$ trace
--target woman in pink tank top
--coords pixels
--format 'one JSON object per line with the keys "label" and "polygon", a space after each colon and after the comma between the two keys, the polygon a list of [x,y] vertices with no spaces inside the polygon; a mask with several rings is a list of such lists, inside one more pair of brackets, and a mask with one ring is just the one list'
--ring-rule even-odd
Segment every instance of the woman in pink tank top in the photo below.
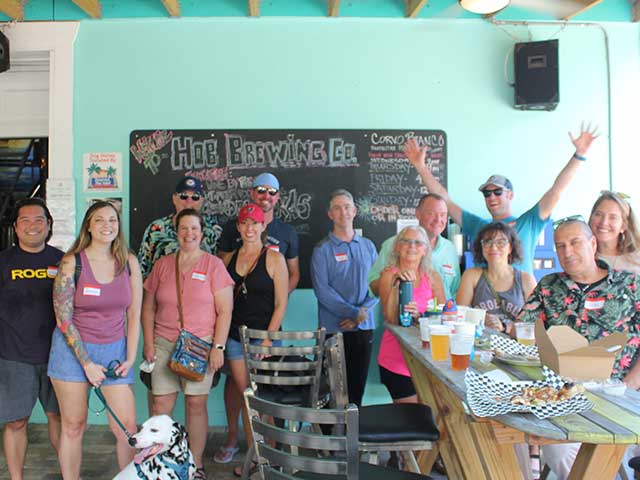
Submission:
{"label": "woman in pink tank top", "polygon": [[[399,310],[399,281],[413,281],[413,300],[405,308],[415,319],[428,308],[430,301],[435,297],[444,300],[444,291],[440,277],[437,272],[430,267],[431,251],[426,232],[421,226],[410,226],[404,228],[396,237],[387,268],[381,274],[379,287],[383,313],[386,323],[398,324]],[[387,330],[383,333],[378,359],[381,380],[390,393],[394,403],[417,403],[417,396],[408,369],[401,352],[400,346],[394,336]]]}
{"label": "woman in pink tank top", "polygon": [[[120,216],[116,208],[108,202],[98,201],[86,211],[77,239],[62,260],[54,283],[53,300],[57,326],[53,336],[48,369],[60,407],[61,427],[58,455],[62,474],[65,479],[78,479],[81,471],[82,441],[87,421],[87,394],[90,386],[100,387],[110,407],[130,432],[136,432],[135,400],[132,387],[133,379],[133,364],[136,358],[140,332],[140,317],[142,294],[142,278],[136,257],[129,253],[121,227]],[[128,444],[125,434],[109,416],[110,427],[116,438],[117,459],[121,470],[133,459],[134,451]]]}

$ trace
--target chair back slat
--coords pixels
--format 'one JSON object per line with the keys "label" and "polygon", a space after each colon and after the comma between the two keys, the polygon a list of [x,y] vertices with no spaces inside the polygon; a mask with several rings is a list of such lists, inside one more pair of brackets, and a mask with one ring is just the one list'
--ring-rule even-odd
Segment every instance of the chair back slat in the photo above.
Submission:
{"label": "chair back slat", "polygon": [[268,361],[268,359],[262,360],[258,360],[248,359],[248,364],[250,368],[254,368],[259,370],[286,371],[311,371],[315,370],[315,362],[312,361],[308,362],[288,362]]}
{"label": "chair back slat", "polygon": [[342,333],[337,333],[325,341],[325,362],[330,391],[330,407],[336,409],[346,408],[348,404],[348,391],[346,373],[346,363],[344,351],[344,343]]}
{"label": "chair back slat", "polygon": [[[253,438],[264,478],[276,480],[291,480],[297,471],[310,472],[327,475],[344,475],[350,480],[358,480],[358,411],[356,406],[352,405],[345,409],[327,409],[319,410],[310,408],[282,405],[257,397],[252,389],[248,388],[244,394],[252,430]],[[277,425],[280,419],[298,422],[323,423],[331,427],[339,426],[343,434],[324,436],[317,433],[302,431],[294,432],[272,425],[263,419],[272,416]],[[331,451],[331,456],[327,458],[318,458],[318,451]],[[281,467],[285,473],[275,470],[274,465]]]}
{"label": "chair back slat", "polygon": [[270,385],[293,386],[299,386],[314,385],[316,381],[316,376],[293,376],[289,377],[285,376],[259,375],[254,375],[251,380],[257,384]]}
{"label": "chair back slat", "polygon": [[309,346],[292,345],[286,346],[264,346],[257,344],[249,344],[246,351],[255,355],[288,356],[315,356],[319,354],[321,349],[318,345]]}

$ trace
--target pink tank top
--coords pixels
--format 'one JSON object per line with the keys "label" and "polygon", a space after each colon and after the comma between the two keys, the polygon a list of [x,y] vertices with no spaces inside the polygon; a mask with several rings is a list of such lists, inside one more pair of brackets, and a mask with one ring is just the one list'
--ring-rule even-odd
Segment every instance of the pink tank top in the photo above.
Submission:
{"label": "pink tank top", "polygon": [[94,276],[89,262],[83,250],[80,254],[82,269],[77,282],[74,305],[73,322],[78,330],[83,341],[100,344],[113,343],[125,336],[124,328],[127,309],[131,302],[131,294],[129,273],[126,268],[109,283],[105,284],[98,283]]}
{"label": "pink tank top", "polygon": [[[411,376],[402,354],[400,345],[392,334],[387,330],[385,330],[381,341],[378,357],[378,364],[390,371],[400,375]],[[428,307],[428,301],[433,299],[433,293],[427,275],[421,273],[419,286],[413,289],[413,299],[417,304],[419,311],[425,311]]]}

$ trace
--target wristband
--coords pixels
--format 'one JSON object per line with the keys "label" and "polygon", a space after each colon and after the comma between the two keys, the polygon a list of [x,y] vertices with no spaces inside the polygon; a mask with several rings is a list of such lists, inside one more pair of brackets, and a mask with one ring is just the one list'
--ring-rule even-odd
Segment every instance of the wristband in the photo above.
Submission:
{"label": "wristband", "polygon": [[580,161],[586,161],[587,159],[586,157],[579,155],[577,152],[573,154],[573,157]]}
{"label": "wristband", "polygon": [[220,350],[223,352],[225,351],[226,347],[225,345],[221,344],[215,344],[214,347],[215,349]]}

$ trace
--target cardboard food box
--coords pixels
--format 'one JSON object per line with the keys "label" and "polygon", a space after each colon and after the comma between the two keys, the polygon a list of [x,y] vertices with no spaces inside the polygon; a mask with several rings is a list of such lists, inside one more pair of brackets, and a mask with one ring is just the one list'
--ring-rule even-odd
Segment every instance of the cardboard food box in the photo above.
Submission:
{"label": "cardboard food box", "polygon": [[547,366],[563,377],[579,380],[594,380],[610,378],[611,372],[615,359],[627,342],[627,335],[621,332],[617,332],[590,343],[586,338],[568,326],[553,326],[546,330],[543,321],[539,319],[535,325],[535,336],[542,364]]}

